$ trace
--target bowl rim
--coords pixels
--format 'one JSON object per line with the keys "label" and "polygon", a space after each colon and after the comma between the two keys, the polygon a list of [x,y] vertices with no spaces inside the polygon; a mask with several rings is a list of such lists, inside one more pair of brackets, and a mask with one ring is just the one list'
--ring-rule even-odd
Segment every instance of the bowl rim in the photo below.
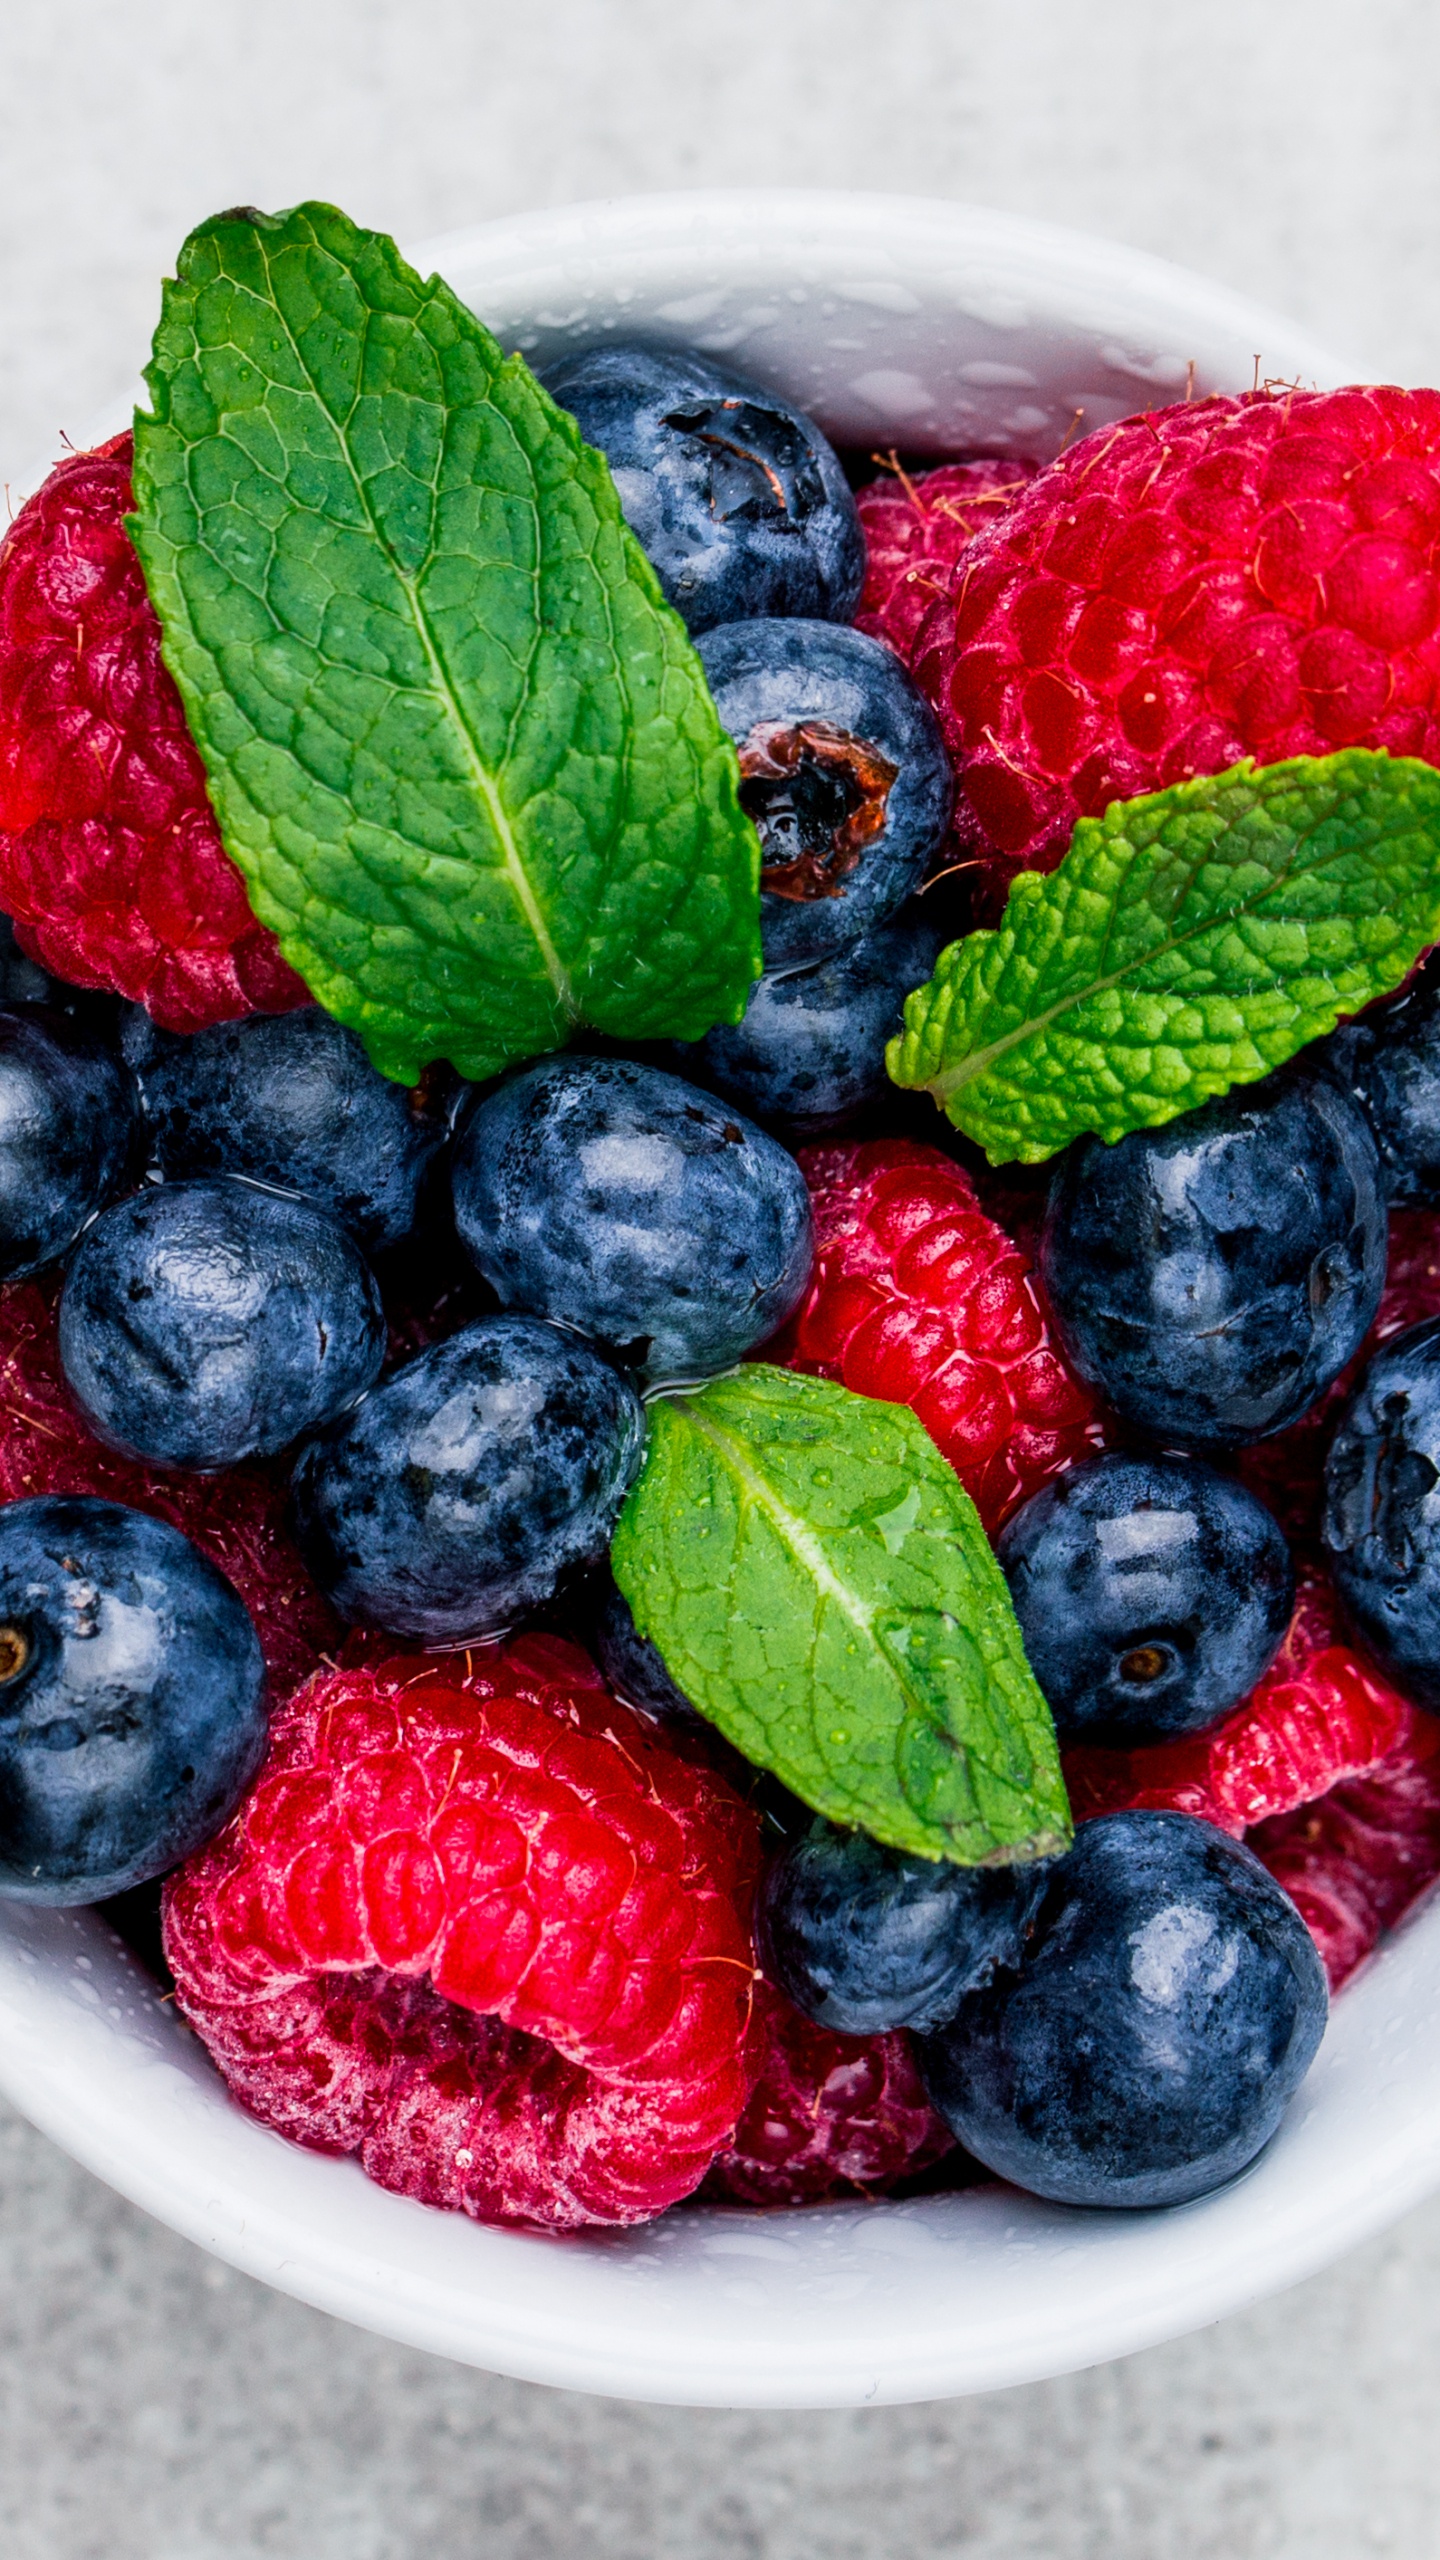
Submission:
{"label": "bowl rim", "polygon": [[[534,351],[533,315],[547,294],[606,328],[640,315],[646,336],[691,344],[695,305],[717,290],[784,293],[800,261],[813,289],[837,293],[853,308],[880,294],[878,325],[915,316],[893,298],[911,293],[917,276],[936,303],[949,299],[966,316],[989,315],[1004,334],[1020,301],[1043,314],[1083,318],[1094,333],[1175,338],[1229,389],[1249,389],[1258,375],[1331,387],[1372,378],[1309,331],[1230,287],[1127,243],[961,200],[870,191],[781,188],[705,189],[605,196],[503,216],[427,236],[404,251],[421,274],[441,273],[473,304],[483,293],[486,319],[505,345]],[[138,377],[92,411],[80,444],[97,443],[125,428],[146,390]],[[764,325],[747,334],[742,369],[784,388],[785,362],[772,360]],[[12,516],[61,457],[51,452],[6,480]]]}
{"label": "bowl rim", "polygon": [[1209,2198],[1164,2212],[1089,2212],[1051,2205],[996,2183],[926,2199],[765,2210],[684,2206],[637,2230],[546,2238],[472,2224],[372,2186],[355,2163],[305,2151],[247,2117],[230,2099],[197,2038],[97,1912],[0,1909],[0,2091],[29,2120],[129,2201],[243,2272],[355,2325],[456,2361],[532,2381],[606,2396],[682,2405],[810,2408],[891,2404],[955,2397],[1051,2378],[1176,2338],[1300,2281],[1383,2228],[1440,2184],[1440,1900],[1414,1911],[1338,2001],[1318,2058],[1274,2141],[1246,2172]]}
{"label": "bowl rim", "polygon": [[[702,189],[600,197],[519,213],[430,235],[405,253],[420,272],[441,271],[464,293],[483,282],[498,335],[507,335],[507,299],[518,296],[515,323],[547,282],[591,277],[598,295],[613,290],[617,271],[626,308],[658,275],[672,303],[676,275],[710,277],[720,239],[727,262],[750,283],[790,284],[798,259],[816,279],[842,284],[853,279],[857,258],[883,278],[903,269],[940,287],[978,268],[991,284],[1008,279],[1043,304],[1054,295],[1101,326],[1107,318],[1131,327],[1190,325],[1203,334],[1207,350],[1244,348],[1243,364],[1262,363],[1271,376],[1350,382],[1369,378],[1303,327],[1214,279],[1122,241],[963,200],[877,191],[773,187]],[[657,333],[685,344],[689,315],[666,312]]]}
{"label": "bowl rim", "polygon": [[[158,2219],[259,2280],[379,2334],[502,2374],[606,2395],[694,2405],[824,2407],[945,2398],[1055,2376],[1180,2335],[1307,2276],[1393,2219],[1440,2181],[1440,1901],[1416,1911],[1344,1993],[1309,2078],[1273,2143],[1240,2179],[1197,2204],[1163,2213],[1076,2213],[995,2185],[919,2200],[770,2211],[686,2207],[635,2231],[551,2240],[476,2226],[374,2188],[354,2164],[298,2150],[239,2111],[188,2028],[98,1913],[0,1904],[0,2094],[93,2172]],[[513,345],[532,338],[543,295],[562,289],[556,327],[589,332],[619,312],[663,336],[708,292],[752,322],[738,365],[786,387],[784,330],[771,347],[764,295],[803,268],[810,292],[857,292],[872,346],[888,357],[964,292],[1028,312],[1033,326],[1117,334],[1119,349],[1181,346],[1215,388],[1250,388],[1251,359],[1322,385],[1364,377],[1286,322],[1223,287],[1123,245],[947,200],[803,190],[746,189],[597,199],[452,231],[419,245],[414,263],[446,274]],[[133,393],[94,421],[94,441],[125,424]],[[832,368],[834,402],[849,399],[845,365]]]}

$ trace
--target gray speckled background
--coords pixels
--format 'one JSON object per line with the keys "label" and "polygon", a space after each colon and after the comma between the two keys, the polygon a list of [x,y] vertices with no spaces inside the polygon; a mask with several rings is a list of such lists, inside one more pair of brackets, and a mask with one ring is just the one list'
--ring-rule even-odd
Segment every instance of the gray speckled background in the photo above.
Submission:
{"label": "gray speckled background", "polygon": [[[1148,0],[558,0],[273,0],[10,0],[0,37],[0,476],[20,469],[131,377],[148,341],[159,275],[191,221],[221,204],[326,195],[411,239],[490,214],[587,195],[702,184],[855,184],[954,195],[1108,233],[1192,264],[1286,310],[1362,365],[1414,380],[1440,379],[1440,16],[1422,0],[1249,0],[1158,8]],[[1155,2560],[1429,2560],[1440,2553],[1433,2410],[1440,2373],[1440,2203],[1301,2291],[1186,2342],[1065,2382],[954,2405],[811,2417],[688,2413],[585,2401],[471,2374],[341,2328],[220,2268],[111,2197],[24,2126],[0,2121],[0,2549],[8,2560],[569,2560]]]}

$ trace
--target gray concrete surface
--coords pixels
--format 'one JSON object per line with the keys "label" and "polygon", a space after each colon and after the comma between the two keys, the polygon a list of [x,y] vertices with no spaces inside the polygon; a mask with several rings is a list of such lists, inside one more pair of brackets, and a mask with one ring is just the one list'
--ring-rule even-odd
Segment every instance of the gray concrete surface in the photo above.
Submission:
{"label": "gray concrete surface", "polygon": [[[897,187],[986,201],[1115,235],[1188,262],[1289,310],[1363,363],[1411,380],[1440,379],[1440,17],[1422,0],[1084,0],[339,0],[12,0],[0,21],[0,477],[72,429],[133,373],[152,327],[158,278],[190,222],[221,204],[326,195],[408,237],[529,204],[632,189],[751,182]],[[570,2560],[1153,2560],[1429,2560],[1440,2553],[1433,2410],[1440,2377],[1440,2204],[1305,2289],[1194,2339],[1064,2383],[951,2406],[807,2418],[654,2411],[552,2395],[452,2368],[344,2329],[226,2272],[112,2198],[26,2128],[0,2119],[0,2550],[7,2560]]]}
{"label": "gray concrete surface", "polygon": [[329,2322],[223,2268],[121,2204],[22,2125],[0,2125],[0,2552],[21,2560],[594,2560],[1364,2560],[1376,2553],[1423,2560],[1440,2549],[1434,2485],[1434,2398],[1440,2367],[1440,2206],[1430,2208],[1329,2276],[1203,2335],[1090,2374],[981,2400],[866,2413],[723,2413],[646,2408],[545,2392],[431,2360]]}

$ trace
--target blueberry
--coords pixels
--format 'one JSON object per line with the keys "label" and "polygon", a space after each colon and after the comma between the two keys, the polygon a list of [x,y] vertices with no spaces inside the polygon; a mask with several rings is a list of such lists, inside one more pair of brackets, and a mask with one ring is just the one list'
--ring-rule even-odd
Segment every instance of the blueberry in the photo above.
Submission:
{"label": "blueberry", "polygon": [[672,1679],[657,1647],[639,1632],[627,1602],[607,1570],[597,1594],[590,1631],[595,1653],[609,1686],[624,1701],[658,1720],[695,1725],[702,1720],[698,1709]]}
{"label": "blueberry", "polygon": [[350,1235],[310,1203],[228,1178],[146,1188],[103,1214],[89,1229],[72,1260],[60,1305],[59,1342],[65,1377],[98,1436],[126,1454],[166,1465],[212,1470],[282,1449],[352,1403],[378,1375],[386,1344],[377,1283]]}
{"label": "blueberry", "polygon": [[51,1496],[0,1507],[0,1894],[49,1905],[84,1904],[123,1892],[181,1862],[212,1836],[234,1812],[258,1770],[266,1744],[264,1659],[247,1611],[231,1584],[177,1529],[126,1506],[89,1497]]}
{"label": "blueberry", "polygon": [[1366,1642],[1405,1690],[1428,1708],[1440,1708],[1440,1317],[1407,1329],[1386,1342],[1372,1357],[1334,1436],[1325,1471],[1326,1501],[1322,1532],[1336,1583]]}
{"label": "blueberry", "polygon": [[400,1241],[414,1226],[423,1178],[447,1135],[444,1099],[391,1082],[371,1066],[358,1036],[315,1005],[278,1015],[254,1014],[182,1037],[157,1036],[138,1068],[157,1164],[168,1179],[229,1173],[304,1195],[341,1222],[372,1253]]}
{"label": "blueberry", "polygon": [[997,1547],[1029,1662],[1063,1737],[1124,1746],[1203,1728],[1229,1712],[1261,1677],[1279,1646],[1293,1606],[1294,1572],[1284,1535],[1264,1505],[1244,1487],[1191,1457],[1108,1453],[1072,1465],[1028,1501],[1006,1526]]}
{"label": "blueberry", "polygon": [[721,720],[740,753],[742,803],[757,824],[762,848],[761,940],[766,972],[811,966],[885,923],[919,885],[949,826],[954,793],[951,770],[935,717],[892,650],[864,633],[813,620],[755,620],[728,623],[703,635],[699,651]]}
{"label": "blueberry", "polygon": [[[162,1029],[140,1003],[116,998],[113,1022],[113,1047],[142,1086],[145,1073],[167,1047],[179,1044],[184,1035],[172,1034]],[[143,1090],[140,1099],[143,1107]]]}
{"label": "blueberry", "polygon": [[931,976],[942,942],[940,931],[912,912],[895,919],[811,969],[758,981],[741,1024],[717,1027],[681,1055],[719,1092],[797,1140],[841,1128],[888,1092],[885,1045],[902,1027],[904,999]]}
{"label": "blueberry", "polygon": [[1066,1152],[1052,1184],[1041,1247],[1041,1271],[1065,1347],[1076,1368],[1127,1419],[1151,1435],[1190,1448],[1228,1448],[1278,1432],[1305,1412],[1358,1348],[1378,1305],[1385,1272],[1386,1217],[1375,1147],[1358,1107],[1325,1078],[1291,1070],[1231,1093],[1156,1130],[1134,1132],[1110,1146],[1086,1138]]}
{"label": "blueberry", "polygon": [[554,399],[574,416],[584,438],[607,456],[625,515],[669,599],[693,633],[746,614],[793,614],[847,621],[858,603],[864,575],[864,544],[854,500],[835,452],[812,421],[779,396],[688,351],[671,351],[621,342],[586,350],[562,360],[543,377]]}
{"label": "blueberry", "polygon": [[22,1004],[54,1003],[68,991],[39,963],[31,959],[21,948],[16,938],[13,920],[0,912],[0,1005],[7,1007]]}
{"label": "blueberry", "polygon": [[987,1868],[914,1858],[819,1817],[770,1861],[756,1916],[763,1971],[806,2016],[842,2034],[873,2035],[895,2028],[934,2029],[952,2018],[964,1994],[987,1983],[998,1964],[1013,1967],[1021,1961],[1026,1924],[1044,1889],[1045,1864]]}
{"label": "blueberry", "polygon": [[1318,2048],[1328,2014],[1325,1975],[1314,1943],[1290,1898],[1240,1842],[1184,1814],[1132,1810],[1085,1823],[1068,1855],[1050,1865],[1020,1966],[963,1999],[952,2023],[919,2043],[920,2064],[935,2106],[965,2148],[998,2175],[1049,2200],[1089,2207],[1154,2207],[1184,2202],[1209,2192],[1245,2167],[1271,2137]]}
{"label": "blueberry", "polygon": [[0,1011],[0,1282],[28,1277],[65,1253],[94,1214],[122,1183],[130,1166],[138,1124],[134,1079],[99,1039],[52,1008],[26,1005]]}
{"label": "blueberry", "polygon": [[1432,960],[1396,1004],[1341,1029],[1317,1047],[1314,1057],[1352,1093],[1373,1132],[1391,1205],[1440,1207],[1440,970]]}
{"label": "blueberry", "polygon": [[300,1453],[291,1484],[295,1531],[311,1570],[342,1616],[447,1646],[503,1632],[524,1612],[549,1599],[567,1570],[596,1561],[605,1549],[640,1459],[644,1433],[643,1411],[629,1382],[579,1339],[525,1315],[484,1318],[406,1364]]}
{"label": "blueberry", "polygon": [[452,1163],[456,1223],[463,1244],[503,1303],[574,1327],[653,1379],[699,1377],[726,1368],[769,1337],[793,1311],[808,1281],[814,1249],[809,1198],[801,1171],[783,1147],[714,1097],[662,1071],[621,1058],[563,1055],[524,1070],[481,1100],[460,1132]]}

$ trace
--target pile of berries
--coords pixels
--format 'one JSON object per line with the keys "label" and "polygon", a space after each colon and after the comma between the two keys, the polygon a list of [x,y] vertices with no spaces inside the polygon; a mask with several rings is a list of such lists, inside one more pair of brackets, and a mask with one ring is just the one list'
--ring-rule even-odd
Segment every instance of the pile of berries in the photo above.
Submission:
{"label": "pile of berries", "polygon": [[1440,588],[1433,573],[1440,532],[1440,392],[1369,385],[1341,393],[1259,392],[1149,410],[1072,446],[981,533],[910,643],[908,660],[939,715],[960,779],[955,823],[959,849],[974,863],[981,920],[994,922],[1017,871],[1055,867],[1079,817],[1193,776],[1220,773],[1250,755],[1263,764],[1353,745],[1435,760],[1440,753]]}
{"label": "pile of berries", "polygon": [[[639,2221],[687,2199],[787,2207],[995,2175],[1077,2205],[1162,2205],[1206,2193],[1267,2142],[1315,2052],[1335,1989],[1440,1871],[1440,971],[1274,1074],[1153,1131],[1072,1145],[1045,1184],[999,1180],[917,1125],[886,1084],[884,1048],[942,940],[922,887],[958,860],[986,917],[1018,867],[1056,861],[1078,815],[1184,775],[1353,742],[1440,758],[1440,396],[1382,391],[1210,401],[1130,421],[1050,465],[968,458],[852,491],[824,436],[798,409],[698,356],[613,344],[567,359],[549,386],[614,465],[627,516],[695,640],[760,839],[763,968],[744,1020],[672,1053],[571,1049],[472,1091],[439,1067],[413,1092],[386,1081],[286,969],[225,856],[128,535],[129,440],[63,462],[0,551],[0,1173],[0,1893],[35,1902],[156,1905],[179,2008],[254,2116],[426,2203],[552,2231]],[[1060,1742],[1079,1834],[1066,1856],[984,1868],[921,1858],[813,1815],[724,1745],[627,1609],[606,1558],[646,1443],[645,1401],[761,1354],[915,1413],[976,1504]]]}
{"label": "pile of berries", "polygon": [[984,1213],[969,1175],[932,1145],[894,1139],[803,1150],[799,1158],[815,1203],[815,1275],[785,1340],[790,1364],[864,1394],[911,1406],[960,1477],[988,1529],[997,1530],[1013,1509],[1063,1467],[1105,1443],[1103,1409],[1058,1348],[1030,1259],[1003,1227]]}
{"label": "pile of berries", "polygon": [[983,458],[943,465],[912,478],[892,456],[891,474],[863,487],[856,499],[866,545],[866,575],[855,624],[884,640],[908,666],[912,662],[921,633],[936,606],[953,596],[974,537],[997,519],[1036,472],[1036,464],[1020,458]]}

